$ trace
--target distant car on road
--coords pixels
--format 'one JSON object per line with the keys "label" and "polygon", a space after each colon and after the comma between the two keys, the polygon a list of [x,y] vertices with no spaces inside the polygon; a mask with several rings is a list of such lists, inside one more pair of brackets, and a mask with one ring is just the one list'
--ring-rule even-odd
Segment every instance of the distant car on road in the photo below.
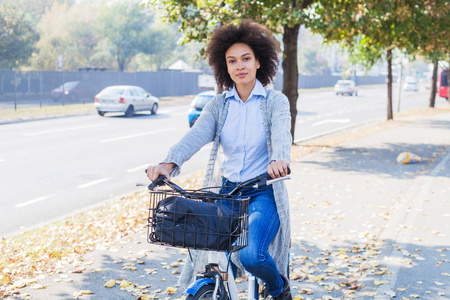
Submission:
{"label": "distant car on road", "polygon": [[67,101],[72,101],[87,100],[92,103],[92,99],[99,90],[96,85],[89,81],[69,81],[51,91],[51,96],[54,101],[61,101],[64,94],[64,99]]}
{"label": "distant car on road", "polygon": [[202,92],[197,95],[193,100],[191,103],[191,107],[189,110],[188,116],[189,126],[191,127],[193,126],[200,115],[205,105],[215,96],[215,92],[213,91],[205,91],[207,92]]}
{"label": "distant car on road", "polygon": [[334,89],[336,93],[336,95],[343,94],[341,95],[347,94],[351,96],[355,95],[356,97],[358,94],[358,89],[354,81],[352,80],[338,80],[334,87]]}
{"label": "distant car on road", "polygon": [[152,115],[157,113],[158,107],[159,99],[153,96],[142,88],[138,86],[124,85],[108,86],[95,96],[95,106],[100,116],[104,116],[105,113],[112,112],[124,112],[126,117],[130,117],[134,115],[135,112],[142,111],[150,111]]}
{"label": "distant car on road", "polygon": [[418,84],[416,78],[412,76],[407,76],[405,79],[404,85],[403,88],[405,91],[418,91]]}

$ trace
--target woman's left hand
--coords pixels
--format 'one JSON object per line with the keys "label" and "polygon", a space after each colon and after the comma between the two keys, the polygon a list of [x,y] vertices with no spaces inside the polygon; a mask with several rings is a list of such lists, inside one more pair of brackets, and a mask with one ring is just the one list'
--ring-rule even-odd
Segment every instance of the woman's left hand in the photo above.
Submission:
{"label": "woman's left hand", "polygon": [[273,179],[286,176],[288,175],[288,173],[287,169],[289,165],[285,160],[275,160],[277,161],[272,161],[268,166],[267,171],[268,173]]}

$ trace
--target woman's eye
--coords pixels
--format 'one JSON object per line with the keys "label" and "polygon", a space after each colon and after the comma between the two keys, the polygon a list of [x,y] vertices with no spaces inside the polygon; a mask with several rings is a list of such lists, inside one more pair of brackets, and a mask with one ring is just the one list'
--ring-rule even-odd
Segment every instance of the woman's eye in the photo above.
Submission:
{"label": "woman's eye", "polygon": [[250,57],[246,57],[245,56],[244,61],[246,61],[250,60]]}

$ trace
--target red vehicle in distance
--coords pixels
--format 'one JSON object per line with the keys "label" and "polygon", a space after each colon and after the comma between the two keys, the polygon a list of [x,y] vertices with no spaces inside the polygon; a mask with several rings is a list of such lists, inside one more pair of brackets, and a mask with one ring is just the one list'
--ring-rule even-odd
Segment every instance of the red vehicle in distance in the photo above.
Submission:
{"label": "red vehicle in distance", "polygon": [[438,89],[438,94],[439,96],[447,99],[448,101],[448,78],[447,74],[445,70],[442,70],[440,74],[438,80],[439,84]]}

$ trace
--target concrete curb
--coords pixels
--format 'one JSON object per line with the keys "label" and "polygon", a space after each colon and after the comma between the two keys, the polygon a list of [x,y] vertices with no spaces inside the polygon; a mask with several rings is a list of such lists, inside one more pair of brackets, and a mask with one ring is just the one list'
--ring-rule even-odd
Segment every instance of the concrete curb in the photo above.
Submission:
{"label": "concrete curb", "polygon": [[52,116],[36,118],[22,119],[10,120],[4,121],[0,121],[0,125],[13,124],[18,123],[22,123],[34,121],[39,121],[46,120],[63,118],[74,117],[92,115],[89,113],[85,113],[81,114],[73,114],[56,116]]}

